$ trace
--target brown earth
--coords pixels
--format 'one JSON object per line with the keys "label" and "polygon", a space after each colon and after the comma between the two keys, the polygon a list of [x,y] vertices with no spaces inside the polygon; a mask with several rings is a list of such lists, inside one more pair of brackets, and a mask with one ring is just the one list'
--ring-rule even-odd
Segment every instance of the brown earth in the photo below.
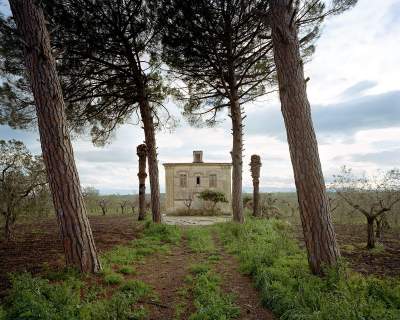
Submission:
{"label": "brown earth", "polygon": [[[33,222],[16,224],[15,229],[14,240],[8,243],[2,238],[0,238],[0,299],[4,290],[8,286],[7,275],[10,272],[18,272],[27,271],[33,274],[37,274],[47,268],[59,268],[65,265],[65,261],[56,219],[43,219]],[[134,218],[125,216],[91,216],[90,220],[96,244],[99,252],[103,252],[113,247],[118,244],[123,244],[135,238],[138,232],[137,227],[134,222]]]}
{"label": "brown earth", "polygon": [[269,320],[274,319],[272,312],[262,306],[259,292],[254,289],[254,285],[250,277],[243,275],[239,270],[239,263],[234,257],[226,253],[222,247],[218,238],[214,235],[214,240],[217,245],[218,251],[221,257],[216,266],[216,270],[222,279],[222,287],[224,291],[234,296],[237,305],[241,306],[241,316],[237,319],[248,320]]}
{"label": "brown earth", "polygon": [[[188,248],[186,238],[180,244],[172,248],[169,253],[162,252],[149,256],[141,263],[135,264],[136,274],[135,278],[151,285],[158,300],[142,301],[149,313],[148,319],[155,320],[162,320],[175,319],[176,306],[181,303],[184,307],[179,319],[187,319],[195,311],[190,294],[182,296],[181,291],[185,286],[185,277],[190,274],[190,265],[207,260],[207,254],[194,253]],[[59,237],[58,228],[55,219],[47,219],[25,224],[16,225],[15,241],[8,243],[0,239],[0,295],[8,287],[7,272],[26,271],[37,274],[48,268],[61,268],[65,263]],[[222,288],[225,292],[234,294],[236,304],[241,307],[241,315],[239,319],[273,319],[272,314],[261,306],[259,295],[249,277],[240,274],[237,261],[223,251],[222,247],[218,244],[218,252],[222,257],[215,267],[222,279]],[[126,243],[135,238],[140,230],[132,217],[104,216],[89,217],[98,250],[103,252],[118,244]]]}
{"label": "brown earth", "polygon": [[143,281],[152,287],[160,303],[147,305],[146,308],[149,312],[148,320],[161,320],[174,319],[177,303],[184,303],[185,307],[181,315],[181,319],[187,319],[194,310],[193,306],[188,299],[182,299],[180,291],[185,285],[184,281],[186,276],[190,273],[189,270],[191,264],[195,263],[196,259],[196,255],[187,248],[185,238],[182,245],[173,247],[169,253],[158,253],[147,258],[143,264],[136,265],[137,275],[135,278]]}
{"label": "brown earth", "polygon": [[[148,319],[153,320],[188,319],[195,310],[190,291],[183,297],[181,291],[185,286],[185,279],[190,273],[190,265],[206,261],[209,254],[203,253],[194,253],[188,247],[184,238],[181,243],[172,249],[168,254],[162,253],[153,255],[147,259],[143,265],[136,266],[137,274],[135,278],[143,281],[151,286],[159,299],[159,303],[148,305],[149,315]],[[215,270],[222,280],[221,284],[222,290],[228,294],[233,294],[235,303],[240,307],[241,314],[238,319],[245,320],[269,320],[274,318],[271,312],[262,306],[259,294],[254,287],[250,278],[240,273],[238,262],[231,256],[226,253],[216,240],[217,248],[217,252],[221,257],[219,261],[215,266]],[[176,306],[181,303],[183,307],[179,317],[175,319]]]}
{"label": "brown earth", "polygon": [[[17,271],[28,271],[36,275],[47,268],[61,268],[64,264],[63,252],[59,238],[58,227],[55,219],[46,219],[29,223],[17,224],[14,242],[7,243],[0,237],[0,297],[8,285],[7,278],[7,273]],[[184,280],[188,274],[190,265],[204,260],[207,255],[192,253],[184,240],[169,253],[159,253],[148,257],[143,263],[136,266],[138,272],[137,277],[152,286],[159,297],[159,303],[146,302],[151,315],[151,319],[173,319],[176,304],[183,301],[179,290],[185,285]],[[395,229],[387,232],[383,243],[385,250],[369,251],[365,249],[366,234],[364,225],[336,225],[337,237],[343,254],[354,269],[365,274],[374,274],[382,276],[400,276],[400,234]],[[217,241],[218,253],[222,256],[215,266],[216,270],[221,276],[223,290],[236,296],[236,301],[242,310],[241,319],[271,319],[271,314],[261,306],[258,292],[254,288],[250,278],[239,273],[237,260],[225,252]],[[124,244],[137,237],[141,230],[133,217],[121,216],[92,216],[90,220],[98,250],[102,253],[118,244]],[[190,297],[183,300],[186,304],[181,320],[193,312],[193,306]],[[297,226],[294,232],[301,241],[301,228]]]}
{"label": "brown earth", "polygon": [[[365,225],[355,225],[335,224],[335,229],[342,256],[343,256],[353,269],[363,274],[371,274],[379,276],[400,276],[400,233],[398,229],[393,229],[386,231],[382,244],[384,249],[367,250],[366,247],[367,234]],[[296,236],[302,247],[304,245],[301,226],[298,225],[294,227]]]}

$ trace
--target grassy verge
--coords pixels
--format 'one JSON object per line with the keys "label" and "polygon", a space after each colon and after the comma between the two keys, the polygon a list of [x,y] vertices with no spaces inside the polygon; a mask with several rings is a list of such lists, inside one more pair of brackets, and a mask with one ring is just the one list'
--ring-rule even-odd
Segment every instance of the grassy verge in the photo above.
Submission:
{"label": "grassy verge", "polygon": [[226,320],[238,318],[241,310],[234,303],[234,299],[232,295],[228,295],[223,292],[220,286],[221,282],[220,278],[213,269],[213,264],[219,260],[219,256],[216,252],[215,246],[210,228],[204,227],[193,228],[187,229],[185,234],[188,246],[192,251],[198,254],[197,257],[203,262],[191,265],[190,269],[190,273],[186,278],[186,285],[180,289],[179,295],[180,299],[175,306],[175,319],[181,319],[183,314],[188,307],[187,302],[192,300],[196,311],[189,316],[189,320],[222,319]]}
{"label": "grassy verge", "polygon": [[197,264],[191,266],[191,274],[187,279],[188,285],[192,294],[194,304],[196,311],[190,315],[189,319],[192,320],[217,319],[236,319],[240,314],[240,308],[234,304],[234,299],[232,295],[228,295],[221,290],[220,283],[221,281],[219,277],[212,269],[209,264]]}
{"label": "grassy verge", "polygon": [[322,279],[309,273],[307,258],[304,251],[299,248],[296,242],[290,239],[286,234],[287,228],[283,222],[272,220],[254,220],[249,218],[244,225],[229,223],[216,226],[223,242],[230,252],[238,256],[240,260],[242,271],[253,276],[257,286],[261,291],[264,304],[282,319],[343,320],[360,320],[364,319],[385,320],[400,319],[400,279],[380,279],[370,276],[363,276],[347,269],[343,266],[334,270],[327,270],[327,276]]}
{"label": "grassy verge", "polygon": [[186,231],[186,236],[188,240],[188,245],[191,250],[196,253],[211,253],[215,252],[215,247],[211,232],[209,228],[205,227],[199,227],[195,228],[191,228]]}
{"label": "grassy verge", "polygon": [[67,270],[60,272],[49,272],[41,277],[33,277],[27,273],[11,275],[11,288],[3,306],[0,306],[0,320],[9,320],[13,319],[28,320],[38,319],[45,320],[127,320],[144,319],[146,314],[145,310],[138,302],[155,298],[150,287],[141,281],[126,278],[133,276],[135,272],[134,263],[139,262],[147,255],[157,252],[169,250],[170,245],[178,243],[181,237],[180,229],[176,227],[146,223],[142,237],[125,246],[118,246],[102,255],[103,272],[99,276],[82,275],[72,270]]}
{"label": "grassy verge", "polygon": [[101,260],[103,268],[103,275],[108,278],[112,274],[115,279],[119,276],[116,272],[123,274],[134,274],[135,271],[131,264],[142,260],[147,256],[159,252],[168,252],[171,245],[177,244],[181,238],[181,232],[179,228],[175,226],[170,226],[162,224],[154,224],[150,222],[146,222],[142,237],[133,241],[128,245],[118,246],[102,255]]}

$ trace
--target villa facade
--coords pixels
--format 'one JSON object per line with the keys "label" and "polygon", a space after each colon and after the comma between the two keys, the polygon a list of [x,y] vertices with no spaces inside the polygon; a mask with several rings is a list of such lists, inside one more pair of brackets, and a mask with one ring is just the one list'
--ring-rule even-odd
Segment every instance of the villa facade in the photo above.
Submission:
{"label": "villa facade", "polygon": [[201,209],[204,204],[197,198],[197,194],[204,190],[211,190],[220,191],[225,194],[228,203],[218,205],[219,209],[224,212],[231,212],[231,173],[232,163],[203,162],[203,155],[202,151],[193,151],[193,162],[189,163],[164,163],[166,184],[166,192],[165,205],[167,213],[179,210],[186,209],[189,202],[192,202],[191,208],[196,209]]}

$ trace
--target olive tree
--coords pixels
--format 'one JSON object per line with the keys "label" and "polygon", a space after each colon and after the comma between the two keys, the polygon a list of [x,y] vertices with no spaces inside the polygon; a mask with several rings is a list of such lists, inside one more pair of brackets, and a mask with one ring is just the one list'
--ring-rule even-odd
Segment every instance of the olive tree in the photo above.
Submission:
{"label": "olive tree", "polygon": [[47,184],[47,179],[43,159],[39,156],[33,156],[28,150],[22,142],[14,140],[5,141],[0,139],[0,204],[1,212],[5,219],[4,232],[5,238],[10,241],[13,237],[13,229],[18,215],[29,200],[35,193],[40,191],[41,187]]}
{"label": "olive tree", "polygon": [[108,205],[109,207],[110,202],[109,200],[105,198],[102,198],[98,200],[98,204],[100,207],[102,211],[103,216],[105,216],[108,210]]}
{"label": "olive tree", "polygon": [[394,169],[384,172],[379,172],[375,175],[366,176],[368,175],[356,176],[350,168],[343,167],[340,173],[334,176],[334,180],[332,188],[340,198],[344,200],[352,209],[365,217],[367,224],[367,248],[371,249],[375,247],[376,239],[376,235],[374,230],[376,223],[380,232],[381,223],[384,221],[383,217],[390,213],[395,205],[400,202],[400,169]]}

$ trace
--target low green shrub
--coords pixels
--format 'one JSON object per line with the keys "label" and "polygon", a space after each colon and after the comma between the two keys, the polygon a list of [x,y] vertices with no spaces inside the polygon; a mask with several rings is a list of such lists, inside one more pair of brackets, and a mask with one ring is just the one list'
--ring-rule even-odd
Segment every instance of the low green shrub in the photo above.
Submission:
{"label": "low green shrub", "polygon": [[125,265],[120,268],[119,268],[118,272],[125,275],[131,275],[136,273],[134,272],[136,272],[134,267]]}
{"label": "low green shrub", "polygon": [[133,309],[131,305],[135,302],[130,295],[122,292],[116,292],[109,300],[105,300],[105,299],[94,302],[93,303],[84,305],[80,310],[79,319],[84,320],[137,320],[144,319],[146,315],[146,311],[143,308]]}
{"label": "low green shrub", "polygon": [[51,284],[47,279],[35,278],[26,272],[18,275],[11,275],[10,279],[12,287],[6,301],[6,314],[5,319],[32,319],[58,320],[79,319],[80,290],[82,283],[78,280],[71,278],[61,283]]}
{"label": "low green shrub", "polygon": [[96,294],[99,290],[94,290],[93,293],[83,298],[81,296],[82,282],[75,278],[71,278],[55,283],[51,283],[48,279],[44,279],[39,277],[32,277],[28,272],[16,275],[12,275],[10,279],[12,286],[8,295],[4,306],[0,306],[0,319],[5,320],[116,320],[128,320],[143,319],[147,313],[143,308],[133,307],[134,304],[140,297],[149,295],[151,291],[144,283],[137,282],[133,285],[129,281],[109,299],[98,299]]}
{"label": "low green shrub", "polygon": [[208,255],[207,260],[212,263],[219,261],[220,261],[221,257],[219,254],[213,254],[209,256]]}
{"label": "low green shrub", "polygon": [[216,226],[226,247],[239,257],[242,271],[253,276],[256,285],[261,291],[264,304],[282,319],[295,320],[301,319],[324,320],[361,320],[365,319],[378,320],[389,320],[400,319],[400,279],[381,279],[371,276],[363,276],[341,266],[331,270],[326,270],[326,275],[323,279],[310,274],[305,251],[299,248],[296,242],[287,236],[287,227],[282,221],[272,220],[262,220],[248,218],[245,224],[241,225],[230,223]]}
{"label": "low green shrub", "polygon": [[170,243],[175,244],[179,242],[181,238],[181,232],[178,226],[155,223],[149,221],[145,223],[144,235],[146,238],[148,237],[159,240],[160,241],[166,243]]}
{"label": "low green shrub", "polygon": [[69,267],[65,267],[58,270],[51,269],[48,265],[44,269],[44,278],[45,278],[51,281],[64,281],[70,279],[79,279],[81,275],[78,269],[77,268]]}
{"label": "low green shrub", "polygon": [[148,296],[151,294],[152,290],[147,284],[142,281],[138,280],[128,280],[120,287],[120,291],[125,293],[129,293],[131,297],[135,300],[136,300],[142,297]]}
{"label": "low green shrub", "polygon": [[122,275],[115,273],[109,273],[104,276],[104,282],[109,285],[116,285],[120,284],[124,281],[124,277]]}
{"label": "low green shrub", "polygon": [[202,263],[198,263],[200,264],[192,264],[190,267],[190,272],[194,275],[198,275],[208,273],[210,270],[210,266],[208,264]]}

